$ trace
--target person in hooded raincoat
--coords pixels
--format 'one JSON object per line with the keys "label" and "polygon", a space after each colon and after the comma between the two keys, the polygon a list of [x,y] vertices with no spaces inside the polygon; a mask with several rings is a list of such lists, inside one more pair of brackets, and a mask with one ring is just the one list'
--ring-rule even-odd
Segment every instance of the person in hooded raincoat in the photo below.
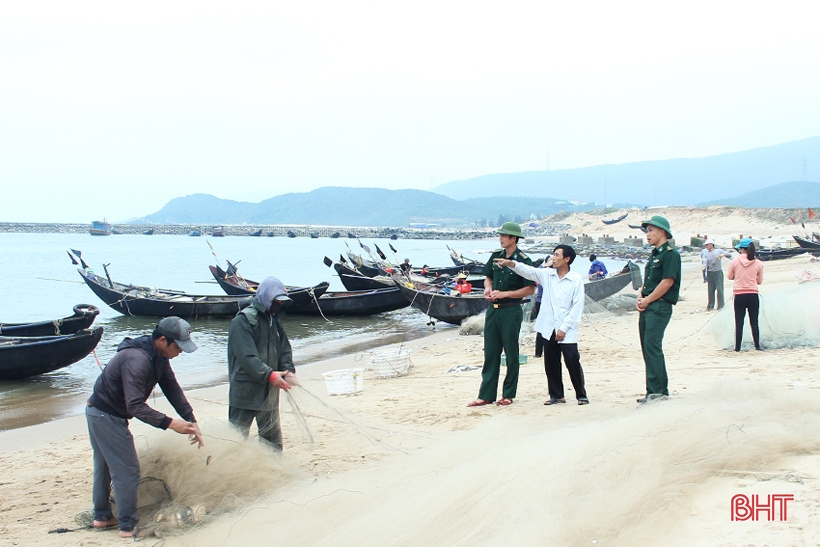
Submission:
{"label": "person in hooded raincoat", "polygon": [[228,341],[229,403],[229,422],[247,437],[253,421],[256,420],[260,439],[268,442],[279,451],[283,449],[279,409],[279,390],[289,390],[296,382],[291,346],[282,324],[283,306],[291,302],[283,283],[277,278],[269,277],[260,283],[251,305],[240,311],[230,324]]}

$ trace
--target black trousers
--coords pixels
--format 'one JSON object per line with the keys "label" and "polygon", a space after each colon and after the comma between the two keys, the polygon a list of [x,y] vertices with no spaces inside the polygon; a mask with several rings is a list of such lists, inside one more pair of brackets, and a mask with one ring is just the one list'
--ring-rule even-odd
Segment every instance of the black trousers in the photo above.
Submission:
{"label": "black trousers", "polygon": [[[250,428],[254,419],[256,419],[260,441],[265,441],[269,443],[280,452],[283,451],[281,426],[279,418],[278,401],[278,396],[276,401],[277,405],[270,410],[257,410],[243,409],[229,406],[229,423],[241,431],[244,437],[248,437]],[[273,392],[279,390],[270,390]]]}
{"label": "black trousers", "polygon": [[735,294],[734,297],[735,327],[735,351],[740,351],[743,333],[744,321],[748,309],[749,320],[755,348],[760,348],[760,343],[758,319],[759,315],[759,296],[757,293]]}
{"label": "black trousers", "polygon": [[[543,353],[543,349],[545,345],[545,341],[543,337],[540,332],[536,332],[535,349],[535,357],[541,357]],[[530,320],[534,322],[538,315],[540,310],[541,302],[535,302],[532,309]]]}
{"label": "black trousers", "polygon": [[553,331],[549,340],[545,342],[544,353],[544,360],[550,398],[560,399],[564,398],[564,389],[562,377],[562,365],[561,361],[562,355],[578,400],[587,397],[585,389],[583,371],[581,366],[577,343],[557,343],[555,330]]}

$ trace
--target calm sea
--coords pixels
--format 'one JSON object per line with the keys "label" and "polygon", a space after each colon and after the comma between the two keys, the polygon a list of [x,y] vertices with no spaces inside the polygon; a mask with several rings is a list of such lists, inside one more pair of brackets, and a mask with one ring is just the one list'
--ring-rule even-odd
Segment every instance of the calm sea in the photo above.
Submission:
{"label": "calm sea", "polygon": [[[103,365],[113,356],[121,339],[150,333],[157,319],[123,316],[104,305],[82,281],[65,250],[76,249],[95,272],[103,274],[103,263],[107,264],[113,281],[181,290],[191,294],[223,295],[207,268],[218,260],[224,269],[226,258],[237,265],[244,277],[259,281],[268,276],[278,276],[286,285],[305,286],[330,281],[330,290],[345,290],[334,271],[323,264],[325,255],[335,260],[349,248],[367,257],[355,239],[238,237],[215,238],[162,235],[118,235],[95,237],[84,234],[0,234],[0,253],[8,273],[0,279],[0,323],[49,320],[71,315],[73,306],[82,303],[96,305],[101,311],[95,324],[106,328],[96,353]],[[320,317],[286,316],[285,327],[294,348],[294,361],[299,365],[337,355],[362,351],[376,346],[416,338],[432,332],[423,313],[410,308],[365,318],[332,318],[329,322]],[[0,383],[0,431],[30,425],[80,413],[100,370],[94,355],[61,370],[24,381]],[[226,348],[229,319],[190,319],[199,351],[173,359],[173,366],[184,389],[226,382]],[[469,241],[425,240],[362,240],[375,255],[375,244],[395,263],[409,257],[413,265],[450,266],[448,246],[475,258],[486,259],[484,252],[497,248],[497,239]],[[607,267],[615,268],[624,261],[607,261]],[[439,322],[435,329],[453,328]],[[390,250],[391,243],[398,253]],[[586,268],[586,260],[579,267]]]}

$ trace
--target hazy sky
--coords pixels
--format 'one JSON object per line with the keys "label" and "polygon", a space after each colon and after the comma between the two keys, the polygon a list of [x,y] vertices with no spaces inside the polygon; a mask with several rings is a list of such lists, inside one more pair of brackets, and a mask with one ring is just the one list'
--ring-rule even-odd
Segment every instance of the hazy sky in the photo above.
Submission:
{"label": "hazy sky", "polygon": [[628,2],[282,2],[136,1],[6,2],[0,13],[0,221],[122,220],[155,212],[172,198],[197,192],[250,201],[330,185],[428,189],[444,182],[487,174],[546,169],[548,151],[552,170],[608,163],[713,155],[820,135],[820,5],[815,2]]}

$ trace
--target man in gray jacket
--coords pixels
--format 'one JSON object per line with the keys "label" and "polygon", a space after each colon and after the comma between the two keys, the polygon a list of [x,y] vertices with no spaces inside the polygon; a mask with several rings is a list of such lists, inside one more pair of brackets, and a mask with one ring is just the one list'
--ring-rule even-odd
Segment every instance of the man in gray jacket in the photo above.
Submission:
{"label": "man in gray jacket", "polygon": [[[118,351],[97,379],[86,409],[86,413],[90,439],[93,451],[94,471],[93,481],[94,527],[105,528],[119,524],[121,537],[133,537],[136,533],[137,519],[137,494],[140,477],[140,466],[132,435],[128,428],[128,420],[134,418],[161,429],[170,429],[181,434],[188,434],[192,444],[204,445],[193,411],[175,377],[169,361],[183,352],[191,353],[198,348],[190,339],[191,326],[179,317],[166,317],[159,322],[151,336],[143,336],[136,339],[126,338],[118,347]],[[182,419],[172,418],[148,406],[146,402],[157,384]],[[112,481],[119,517],[115,519],[111,510],[110,497]]]}
{"label": "man in gray jacket", "polygon": [[229,398],[229,422],[236,427],[247,437],[253,420],[256,420],[260,438],[270,442],[278,451],[282,451],[282,438],[279,414],[279,389],[289,390],[292,384],[296,385],[295,368],[293,363],[291,346],[282,324],[282,306],[291,301],[282,282],[276,278],[270,277],[260,283],[251,305],[240,311],[230,324],[228,344]]}

